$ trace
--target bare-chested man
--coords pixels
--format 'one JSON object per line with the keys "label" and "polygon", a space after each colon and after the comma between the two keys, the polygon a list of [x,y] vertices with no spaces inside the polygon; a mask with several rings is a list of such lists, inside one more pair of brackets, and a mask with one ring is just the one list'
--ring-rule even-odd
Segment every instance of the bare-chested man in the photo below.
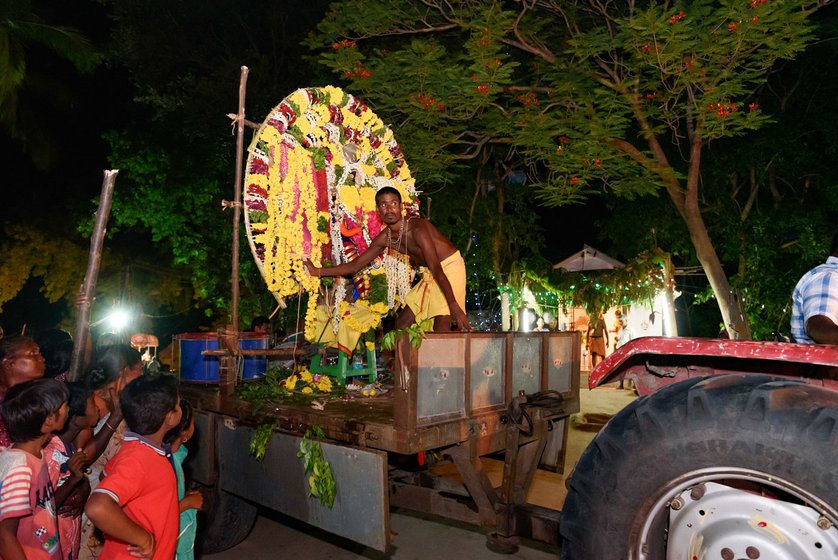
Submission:
{"label": "bare-chested man", "polygon": [[355,260],[335,267],[318,268],[308,261],[304,261],[309,273],[315,276],[349,276],[357,273],[389,248],[409,256],[414,265],[425,267],[423,280],[411,289],[404,302],[405,306],[399,314],[396,323],[397,328],[403,329],[414,323],[433,317],[435,332],[450,331],[452,321],[460,331],[471,330],[464,311],[465,297],[465,267],[463,259],[455,246],[428,221],[417,217],[407,218],[402,216],[402,202],[400,193],[393,187],[383,187],[376,194],[377,212],[386,226],[372,241],[368,249]]}

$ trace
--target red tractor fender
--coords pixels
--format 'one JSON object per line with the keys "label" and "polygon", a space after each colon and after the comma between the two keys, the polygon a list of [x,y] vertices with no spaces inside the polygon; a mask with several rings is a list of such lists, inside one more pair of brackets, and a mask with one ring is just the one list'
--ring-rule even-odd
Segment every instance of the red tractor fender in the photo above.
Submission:
{"label": "red tractor fender", "polygon": [[797,379],[838,392],[838,345],[811,345],[776,342],[737,341],[728,339],[644,337],[630,341],[602,361],[591,373],[589,380],[589,388],[626,378],[633,378],[640,396],[651,393],[664,386],[693,377],[737,373],[742,374],[757,373]]}

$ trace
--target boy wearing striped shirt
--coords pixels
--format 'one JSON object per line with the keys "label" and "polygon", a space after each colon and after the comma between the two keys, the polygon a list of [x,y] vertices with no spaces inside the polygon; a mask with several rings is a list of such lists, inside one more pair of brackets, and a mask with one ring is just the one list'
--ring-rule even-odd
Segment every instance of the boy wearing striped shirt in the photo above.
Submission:
{"label": "boy wearing striped shirt", "polygon": [[0,411],[13,445],[0,450],[0,558],[7,560],[61,560],[62,556],[58,533],[54,490],[41,451],[54,432],[62,428],[68,417],[68,389],[64,383],[51,379],[36,379],[16,385],[7,392]]}

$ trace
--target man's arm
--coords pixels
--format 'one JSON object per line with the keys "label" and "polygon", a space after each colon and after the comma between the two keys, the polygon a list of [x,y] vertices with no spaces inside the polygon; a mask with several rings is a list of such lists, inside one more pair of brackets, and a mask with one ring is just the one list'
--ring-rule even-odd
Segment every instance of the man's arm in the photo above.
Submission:
{"label": "man's arm", "polygon": [[805,329],[808,336],[814,341],[819,344],[823,344],[838,345],[838,326],[829,317],[822,315],[815,315],[806,320],[805,325]]}
{"label": "man's arm", "polygon": [[383,253],[386,248],[385,233],[383,229],[372,241],[369,247],[355,259],[353,261],[332,267],[315,267],[309,260],[305,260],[304,263],[310,275],[318,277],[329,276],[329,277],[346,276],[354,275]]}
{"label": "man's arm", "polygon": [[420,227],[414,234],[414,240],[421,250],[423,259],[441,290],[448,304],[450,315],[460,331],[472,331],[464,311],[457,302],[450,283],[443,269],[433,241],[430,235],[425,227]]}
{"label": "man's arm", "polygon": [[105,533],[117,539],[134,546],[129,548],[134,556],[141,558],[151,558],[154,551],[154,539],[152,534],[138,525],[129,518],[110,494],[95,491],[88,500],[85,509],[85,514],[90,518],[94,525]]}
{"label": "man's arm", "polygon": [[10,518],[0,521],[0,558],[7,560],[27,560],[24,552],[17,538],[17,531],[19,523],[19,518]]}

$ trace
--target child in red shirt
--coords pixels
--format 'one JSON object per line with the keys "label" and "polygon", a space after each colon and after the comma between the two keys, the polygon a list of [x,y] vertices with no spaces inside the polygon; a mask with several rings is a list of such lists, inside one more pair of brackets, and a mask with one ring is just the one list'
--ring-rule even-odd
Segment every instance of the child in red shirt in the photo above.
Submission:
{"label": "child in red shirt", "polygon": [[145,375],[127,384],[120,397],[120,405],[129,429],[118,453],[105,465],[105,478],[93,492],[86,505],[85,512],[95,525],[105,533],[105,544],[100,560],[140,558],[170,560],[174,557],[179,525],[179,513],[175,473],[163,446],[164,435],[180,422],[181,414],[176,379],[168,375],[153,376]]}
{"label": "child in red shirt", "polygon": [[62,382],[50,379],[37,379],[15,385],[6,394],[0,412],[13,445],[0,451],[0,558],[7,560],[61,560],[62,553],[59,541],[54,491],[43,456],[42,449],[53,433],[64,426],[68,413],[68,390]]}

